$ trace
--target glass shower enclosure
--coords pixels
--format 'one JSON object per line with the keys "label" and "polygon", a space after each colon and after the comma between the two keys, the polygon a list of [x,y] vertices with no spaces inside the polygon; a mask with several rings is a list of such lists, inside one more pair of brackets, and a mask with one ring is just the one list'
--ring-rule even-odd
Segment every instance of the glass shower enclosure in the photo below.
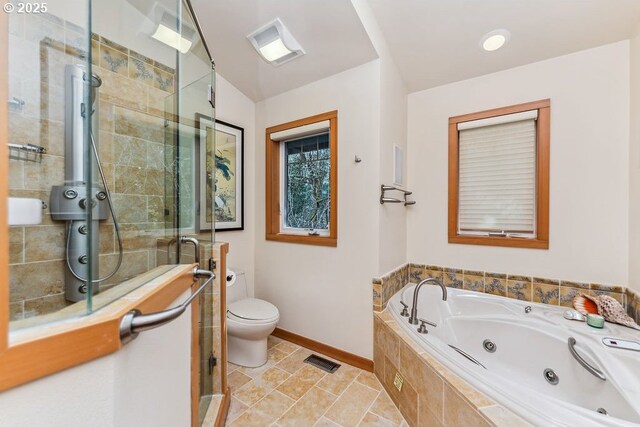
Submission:
{"label": "glass shower enclosure", "polygon": [[[180,246],[180,236],[195,235],[202,242],[214,242],[214,230],[196,230],[197,217],[206,207],[199,205],[200,192],[212,187],[198,185],[213,173],[196,176],[201,134],[199,117],[207,117],[209,126],[215,126],[214,95],[216,71],[188,1],[178,0],[59,0],[30,13],[9,13],[9,98],[9,102],[10,290],[10,327],[13,334],[28,328],[90,314],[181,263],[194,261],[193,246]],[[208,154],[215,151],[215,138],[207,138],[204,132]]]}

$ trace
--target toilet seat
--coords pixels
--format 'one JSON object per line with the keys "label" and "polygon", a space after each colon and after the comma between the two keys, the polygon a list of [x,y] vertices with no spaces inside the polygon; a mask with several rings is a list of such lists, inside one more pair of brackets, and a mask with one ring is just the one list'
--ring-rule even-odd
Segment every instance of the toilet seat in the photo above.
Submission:
{"label": "toilet seat", "polygon": [[254,298],[246,298],[232,303],[228,305],[227,316],[231,319],[243,323],[268,323],[279,320],[279,311],[274,305],[266,301]]}

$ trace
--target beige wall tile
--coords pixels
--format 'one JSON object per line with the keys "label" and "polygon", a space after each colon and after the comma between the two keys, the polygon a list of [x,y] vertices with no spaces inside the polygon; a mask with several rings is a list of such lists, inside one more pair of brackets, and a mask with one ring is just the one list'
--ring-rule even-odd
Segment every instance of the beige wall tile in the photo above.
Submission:
{"label": "beige wall tile", "polygon": [[428,410],[435,414],[441,413],[443,402],[443,380],[432,368],[428,366],[424,360],[411,350],[409,346],[403,341],[400,346],[400,360],[399,369],[401,374],[406,378],[410,378],[411,384],[415,387],[416,391],[429,405]]}
{"label": "beige wall tile", "polygon": [[65,247],[64,243],[66,238],[65,225],[57,225],[55,226],[46,226],[26,227],[25,232],[25,261],[28,262],[53,260],[65,258]]}
{"label": "beige wall tile", "polygon": [[357,426],[360,421],[370,406],[377,397],[379,393],[354,381],[344,392],[329,409],[324,416],[344,427]]}
{"label": "beige wall tile", "polygon": [[412,383],[415,379],[413,376],[403,377],[402,389],[398,390],[394,384],[395,374],[399,372],[396,366],[391,362],[389,358],[385,358],[385,368],[384,381],[383,383],[390,396],[398,407],[408,423],[412,426],[417,425],[417,393]]}
{"label": "beige wall tile", "polygon": [[467,402],[447,385],[446,384],[444,391],[444,410],[443,414],[444,420],[444,425],[448,427],[459,426],[479,426],[492,426],[489,422]]}
{"label": "beige wall tile", "polygon": [[554,305],[558,305],[559,301],[560,291],[559,285],[552,285],[537,283],[533,283],[532,294],[532,298],[534,302],[536,302]]}
{"label": "beige wall tile", "polygon": [[64,291],[64,266],[63,261],[47,261],[31,263],[11,265],[9,269],[10,275],[10,301],[15,302],[42,297],[43,296],[59,294]]}

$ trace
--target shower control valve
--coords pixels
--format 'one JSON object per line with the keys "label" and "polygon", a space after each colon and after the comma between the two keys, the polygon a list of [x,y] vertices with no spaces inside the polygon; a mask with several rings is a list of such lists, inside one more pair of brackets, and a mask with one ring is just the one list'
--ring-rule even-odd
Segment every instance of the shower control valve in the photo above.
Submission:
{"label": "shower control valve", "polygon": [[78,262],[82,264],[87,264],[88,260],[88,259],[87,255],[82,255],[78,257]]}
{"label": "shower control valve", "polygon": [[72,189],[66,189],[63,194],[65,198],[69,199],[73,199],[77,197],[78,195],[77,191],[76,191]]}
{"label": "shower control valve", "polygon": [[100,191],[96,193],[96,198],[101,201],[105,200],[107,197],[107,196],[106,192],[102,191]]}
{"label": "shower control valve", "polygon": [[88,227],[86,225],[82,225],[78,227],[78,232],[83,235],[86,235],[88,232]]}
{"label": "shower control valve", "polygon": [[[88,199],[84,198],[79,201],[79,206],[83,209],[87,209],[87,200]],[[94,199],[90,199],[90,200],[89,204],[91,208],[93,208],[95,207],[97,202]]]}

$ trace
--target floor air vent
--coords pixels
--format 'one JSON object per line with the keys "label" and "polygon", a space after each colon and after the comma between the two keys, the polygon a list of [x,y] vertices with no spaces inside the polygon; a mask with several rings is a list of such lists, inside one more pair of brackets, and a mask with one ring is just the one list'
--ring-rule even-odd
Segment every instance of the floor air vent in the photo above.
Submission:
{"label": "floor air vent", "polygon": [[341,365],[319,356],[314,354],[312,354],[303,361],[329,373],[334,373]]}

